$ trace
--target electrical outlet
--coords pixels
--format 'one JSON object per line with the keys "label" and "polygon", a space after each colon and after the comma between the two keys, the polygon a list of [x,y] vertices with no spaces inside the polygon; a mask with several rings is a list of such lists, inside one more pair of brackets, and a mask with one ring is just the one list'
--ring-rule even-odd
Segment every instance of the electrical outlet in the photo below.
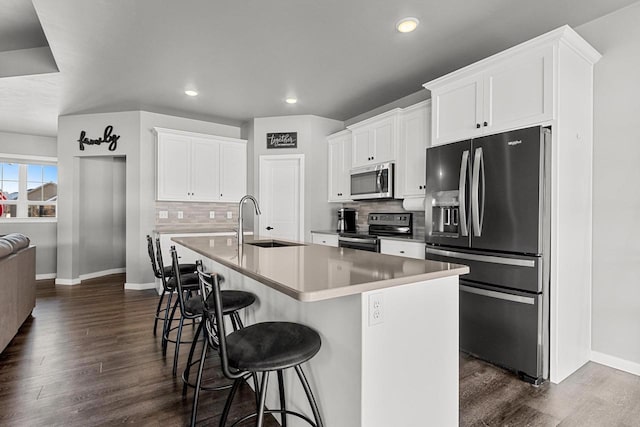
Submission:
{"label": "electrical outlet", "polygon": [[383,293],[376,293],[369,295],[368,299],[369,311],[368,309],[369,321],[369,326],[371,326],[383,323],[384,319],[384,314]]}
{"label": "electrical outlet", "polygon": [[231,211],[227,211],[227,219],[232,219],[233,217],[232,213]]}
{"label": "electrical outlet", "polygon": [[168,211],[159,211],[158,215],[159,217],[159,219],[168,219]]}
{"label": "electrical outlet", "polygon": [[209,218],[211,219],[215,219],[215,211],[209,211]]}
{"label": "electrical outlet", "polygon": [[183,211],[178,211],[177,214],[177,218],[179,219],[183,219],[184,217]]}

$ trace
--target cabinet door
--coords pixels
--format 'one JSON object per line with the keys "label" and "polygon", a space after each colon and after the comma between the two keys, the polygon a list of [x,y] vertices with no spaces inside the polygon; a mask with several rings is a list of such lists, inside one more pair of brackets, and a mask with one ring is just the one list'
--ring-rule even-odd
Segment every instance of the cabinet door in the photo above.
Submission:
{"label": "cabinet door", "polygon": [[191,143],[189,137],[162,134],[164,135],[158,135],[157,156],[157,200],[178,201],[190,200],[190,159]]}
{"label": "cabinet door", "polygon": [[224,201],[238,202],[246,193],[247,160],[246,145],[241,143],[220,142],[220,199]]}
{"label": "cabinet door", "polygon": [[391,118],[392,119],[386,119],[377,124],[373,125],[371,131],[371,137],[373,149],[371,155],[371,163],[377,163],[395,160],[395,141],[394,134],[396,130],[395,119]]}
{"label": "cabinet door", "polygon": [[372,156],[371,137],[369,128],[364,128],[353,132],[352,147],[352,166],[355,167],[363,166],[369,164]]}
{"label": "cabinet door", "polygon": [[436,145],[470,138],[480,135],[483,131],[482,115],[483,103],[483,83],[481,77],[475,77],[460,81],[432,92],[433,112],[432,127],[432,145]]}
{"label": "cabinet door", "polygon": [[350,172],[352,164],[352,140],[351,135],[346,135],[342,141],[342,167],[339,173],[340,186],[340,201],[347,201],[351,200],[350,185],[351,187]]}
{"label": "cabinet door", "polygon": [[338,236],[336,235],[317,233],[311,233],[312,237],[312,243],[315,244],[330,246],[334,247],[338,247]]}
{"label": "cabinet door", "polygon": [[418,108],[408,110],[401,117],[400,157],[397,166],[397,175],[398,179],[396,189],[396,198],[417,197],[424,197],[425,193],[426,175],[426,149],[429,145],[430,137],[430,129],[431,103],[427,104]]}
{"label": "cabinet door", "polygon": [[544,49],[528,53],[522,57],[502,64],[485,73],[484,84],[484,120],[489,125],[484,133],[496,133],[504,130],[518,128],[536,124],[553,118],[553,99],[552,68],[553,52],[551,46]]}
{"label": "cabinet door", "polygon": [[220,151],[219,144],[215,141],[197,138],[192,138],[191,165],[191,201],[215,201],[219,200],[219,161]]}
{"label": "cabinet door", "polygon": [[329,141],[328,146],[328,202],[337,202],[341,201],[341,186],[343,185],[342,174],[344,162],[344,151],[341,138],[336,140]]}
{"label": "cabinet door", "polygon": [[406,242],[387,239],[382,238],[380,244],[380,249],[381,253],[385,254],[418,259],[425,259],[425,247],[424,243],[408,241]]}
{"label": "cabinet door", "polygon": [[334,139],[330,139],[328,143],[328,198],[329,202],[340,202],[350,200],[350,179],[351,157],[351,135],[345,135]]}

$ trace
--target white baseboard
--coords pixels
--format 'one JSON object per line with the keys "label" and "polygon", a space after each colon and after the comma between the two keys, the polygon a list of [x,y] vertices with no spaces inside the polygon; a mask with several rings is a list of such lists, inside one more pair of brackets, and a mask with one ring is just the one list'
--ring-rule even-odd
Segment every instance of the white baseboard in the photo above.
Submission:
{"label": "white baseboard", "polygon": [[75,279],[66,279],[56,278],[55,280],[55,284],[58,285],[63,285],[67,286],[78,285],[82,282],[79,278]]}
{"label": "white baseboard", "polygon": [[48,273],[46,274],[36,274],[36,280],[44,280],[55,279],[56,277],[56,273]]}
{"label": "white baseboard", "polygon": [[604,365],[636,375],[640,376],[640,363],[630,361],[595,351],[591,351],[591,360],[597,363]]}
{"label": "white baseboard", "polygon": [[64,279],[56,278],[55,283],[57,285],[79,285],[82,281],[101,277],[116,274],[126,273],[126,268],[116,268],[81,275],[77,278],[73,279]]}
{"label": "white baseboard", "polygon": [[126,272],[126,268],[114,268],[116,269],[111,269],[80,275],[79,276],[80,281],[92,279],[110,275],[117,274],[125,273]]}
{"label": "white baseboard", "polygon": [[125,283],[124,285],[124,289],[131,290],[139,290],[156,289],[156,285],[153,281],[149,283]]}

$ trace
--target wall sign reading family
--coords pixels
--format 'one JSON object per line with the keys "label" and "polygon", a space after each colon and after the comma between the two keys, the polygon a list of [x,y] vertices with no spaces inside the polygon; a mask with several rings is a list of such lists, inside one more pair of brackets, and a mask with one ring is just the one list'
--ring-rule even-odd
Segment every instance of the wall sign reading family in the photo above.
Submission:
{"label": "wall sign reading family", "polygon": [[267,133],[267,149],[282,148],[297,148],[297,132],[283,132],[279,133]]}
{"label": "wall sign reading family", "polygon": [[86,136],[86,131],[81,131],[80,136],[78,140],[80,150],[83,151],[85,150],[85,145],[100,145],[104,143],[109,144],[108,149],[110,151],[115,151],[117,147],[117,143],[120,137],[120,135],[113,134],[113,125],[107,125],[102,136],[97,139],[91,139]]}

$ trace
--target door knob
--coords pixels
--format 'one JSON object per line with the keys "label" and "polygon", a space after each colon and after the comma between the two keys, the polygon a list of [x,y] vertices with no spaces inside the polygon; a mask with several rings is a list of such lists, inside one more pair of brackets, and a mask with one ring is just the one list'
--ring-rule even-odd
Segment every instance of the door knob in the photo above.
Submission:
{"label": "door knob", "polygon": [[266,230],[271,230],[274,228],[270,226],[268,226],[267,225]]}

